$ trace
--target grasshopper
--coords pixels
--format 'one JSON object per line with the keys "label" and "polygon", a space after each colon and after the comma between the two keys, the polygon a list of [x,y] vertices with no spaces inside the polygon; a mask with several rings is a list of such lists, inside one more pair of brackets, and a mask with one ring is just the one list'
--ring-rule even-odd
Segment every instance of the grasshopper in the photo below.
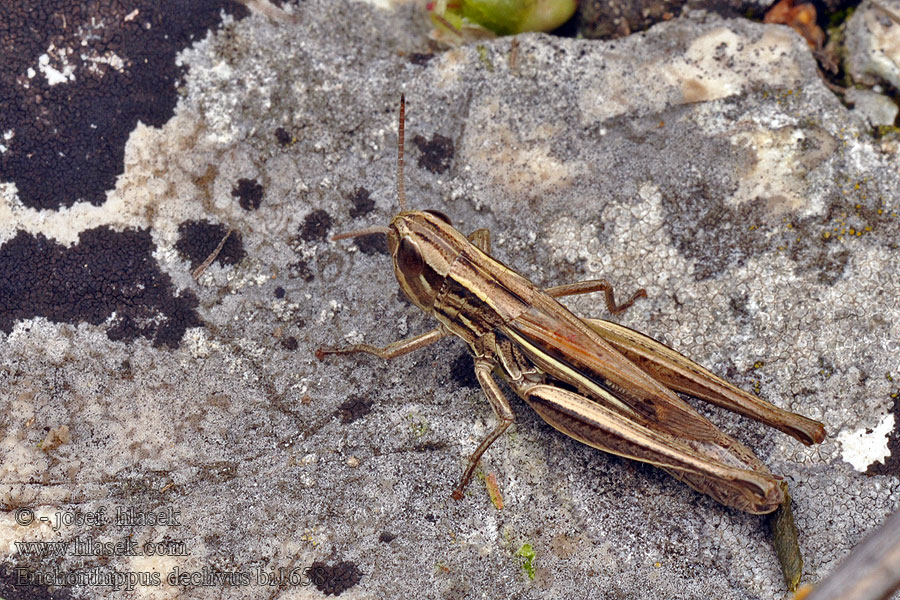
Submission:
{"label": "grasshopper", "polygon": [[498,421],[472,454],[453,496],[459,500],[485,450],[514,422],[514,414],[494,375],[502,377],[513,391],[553,427],[579,441],[606,452],[656,465],[686,484],[725,505],[757,515],[773,511],[785,500],[779,480],[748,447],[717,429],[675,392],[683,393],[749,417],[787,433],[807,445],[823,441],[826,431],[821,423],[784,410],[738,388],[674,350],[632,329],[601,319],[580,319],[556,300],[560,297],[602,291],[611,314],[620,313],[647,293],[640,289],[626,302],[617,306],[611,284],[604,280],[591,280],[543,289],[491,256],[489,231],[480,228],[467,237],[453,227],[447,216],[436,210],[406,210],[403,171],[405,100],[401,95],[398,134],[397,196],[402,211],[393,217],[388,227],[378,226],[333,236],[332,241],[373,234],[385,234],[399,286],[415,305],[436,317],[440,324],[428,332],[381,347],[361,343],[342,348],[322,347],[315,353],[320,360],[327,354],[366,353],[389,359],[417,350],[453,334],[466,342],[473,356],[475,375]]}

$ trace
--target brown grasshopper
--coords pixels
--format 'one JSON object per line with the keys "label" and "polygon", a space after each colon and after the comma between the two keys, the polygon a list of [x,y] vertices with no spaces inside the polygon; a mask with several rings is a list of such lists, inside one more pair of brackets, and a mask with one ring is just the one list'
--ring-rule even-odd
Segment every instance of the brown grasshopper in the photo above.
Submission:
{"label": "brown grasshopper", "polygon": [[467,237],[453,227],[447,215],[435,210],[406,211],[403,172],[405,99],[401,96],[398,137],[398,198],[401,209],[386,228],[378,226],[334,236],[335,241],[376,233],[385,233],[397,280],[410,301],[439,320],[439,326],[423,334],[381,347],[359,344],[343,348],[321,348],[316,353],[320,360],[327,354],[367,353],[388,359],[422,348],[452,334],[465,341],[473,355],[475,374],[499,422],[474,451],[453,496],[459,500],[482,455],[514,420],[513,411],[493,376],[497,374],[550,425],[577,440],[610,453],[653,464],[723,504],[754,514],[770,513],[785,499],[779,481],[750,449],[719,430],[674,392],[681,392],[773,426],[806,444],[820,443],[826,435],[822,424],[775,406],[728,383],[681,354],[643,334],[605,320],[579,318],[557,301],[559,297],[603,290],[610,313],[620,313],[647,292],[640,290],[625,303],[617,306],[611,285],[606,280],[592,280],[542,289],[491,256],[489,231],[480,228]]}

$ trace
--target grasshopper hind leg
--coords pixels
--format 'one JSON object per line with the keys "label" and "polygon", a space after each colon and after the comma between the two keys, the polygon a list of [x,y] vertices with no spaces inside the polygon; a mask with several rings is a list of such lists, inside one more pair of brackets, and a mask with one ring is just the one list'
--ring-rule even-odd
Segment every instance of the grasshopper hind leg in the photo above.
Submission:
{"label": "grasshopper hind leg", "polygon": [[441,326],[419,335],[394,342],[383,347],[379,347],[367,344],[357,344],[340,348],[322,347],[316,350],[315,356],[322,361],[325,355],[332,354],[341,354],[364,353],[371,354],[384,359],[391,359],[427,346],[450,334]]}

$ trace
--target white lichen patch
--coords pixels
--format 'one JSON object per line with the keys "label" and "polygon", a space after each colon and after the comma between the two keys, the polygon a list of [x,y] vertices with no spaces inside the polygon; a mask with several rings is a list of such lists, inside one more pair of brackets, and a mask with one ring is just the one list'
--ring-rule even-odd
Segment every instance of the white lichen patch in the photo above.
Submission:
{"label": "white lichen patch", "polygon": [[874,428],[862,427],[854,430],[842,432],[836,437],[842,448],[842,459],[852,465],[857,471],[865,472],[869,466],[877,462],[885,463],[885,459],[891,454],[888,448],[888,437],[895,425],[895,419],[893,414],[889,413],[882,417]]}
{"label": "white lichen patch", "polygon": [[771,212],[777,214],[802,210],[807,199],[804,193],[804,183],[797,178],[798,168],[798,150],[805,137],[802,130],[794,128],[783,128],[774,130],[762,129],[740,132],[731,137],[731,142],[752,152],[756,159],[751,168],[741,177],[737,191],[729,200],[734,204],[756,201],[761,199],[765,200]]}
{"label": "white lichen patch", "polygon": [[756,40],[737,33],[727,25],[707,32],[691,41],[681,55],[654,56],[638,65],[628,47],[617,41],[617,51],[608,53],[602,69],[593,84],[584,87],[579,99],[585,125],[607,120],[628,112],[638,98],[649,110],[659,111],[674,105],[714,101],[743,93],[755,85],[763,85],[767,88],[792,88],[801,81],[801,72],[792,57],[798,50],[798,39],[786,28],[770,27]]}
{"label": "white lichen patch", "polygon": [[47,79],[48,85],[53,86],[63,83],[70,82],[75,80],[74,72],[75,68],[68,60],[68,56],[72,51],[67,48],[56,48],[52,43],[46,52],[39,57],[37,68]]}
{"label": "white lichen patch", "polygon": [[0,240],[16,231],[40,234],[66,245],[76,244],[81,231],[106,225],[116,229],[154,227],[155,235],[175,238],[178,223],[187,218],[199,218],[203,215],[202,206],[186,200],[203,195],[204,190],[199,190],[194,182],[203,180],[207,166],[206,161],[196,162],[191,151],[197,142],[197,124],[192,116],[182,114],[175,117],[161,129],[154,128],[139,124],[128,140],[125,155],[125,173],[118,178],[115,190],[107,194],[107,200],[100,206],[82,202],[55,210],[39,210],[26,207],[12,194],[0,194],[0,223],[15,223],[15,230],[0,231]]}
{"label": "white lichen patch", "polygon": [[769,28],[759,40],[753,41],[741,37],[726,27],[722,27],[700,36],[691,43],[684,55],[662,69],[660,74],[672,85],[680,88],[684,103],[705,102],[728,97],[742,92],[750,82],[773,73],[778,74],[775,80],[767,80],[769,86],[789,85],[800,76],[795,67],[786,69],[785,53],[789,51],[794,41],[791,34],[783,28]]}
{"label": "white lichen patch", "polygon": [[514,131],[497,101],[492,99],[473,109],[473,121],[482,124],[477,135],[467,136],[463,150],[466,164],[478,173],[479,179],[492,181],[496,185],[512,192],[521,192],[537,194],[549,190],[567,186],[571,180],[586,168],[582,161],[561,161],[552,150],[553,138],[559,127],[548,124],[543,124],[530,131]]}

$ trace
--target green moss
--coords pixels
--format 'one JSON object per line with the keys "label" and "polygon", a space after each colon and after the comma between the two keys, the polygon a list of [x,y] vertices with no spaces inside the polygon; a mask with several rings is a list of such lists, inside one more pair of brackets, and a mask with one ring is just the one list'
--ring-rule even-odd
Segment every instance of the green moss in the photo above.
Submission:
{"label": "green moss", "polygon": [[522,567],[530,579],[534,580],[535,574],[535,569],[533,563],[536,557],[536,554],[531,544],[525,543],[519,549],[515,555],[524,558]]}

